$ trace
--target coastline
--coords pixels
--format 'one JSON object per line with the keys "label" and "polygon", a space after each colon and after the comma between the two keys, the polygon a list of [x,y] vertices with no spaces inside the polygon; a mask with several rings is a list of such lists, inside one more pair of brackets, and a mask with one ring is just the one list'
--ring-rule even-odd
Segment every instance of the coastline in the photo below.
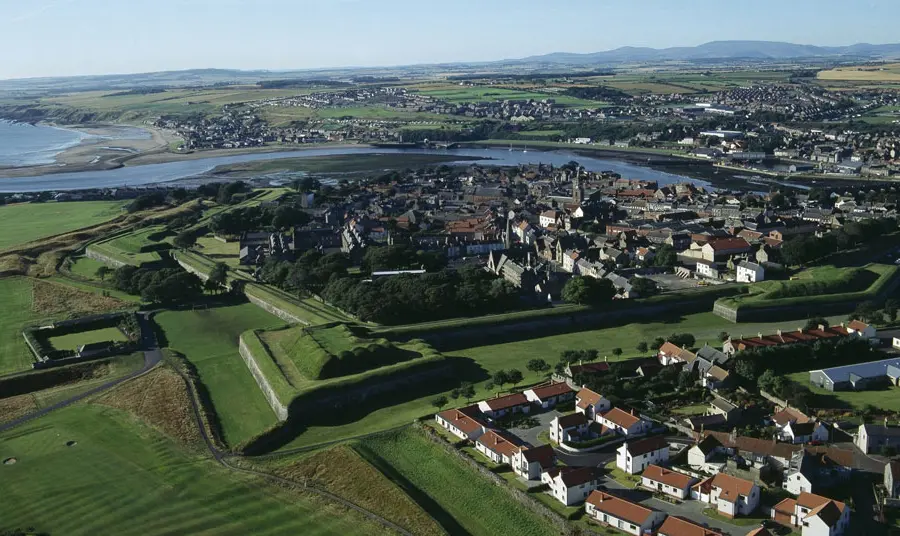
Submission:
{"label": "coastline", "polygon": [[[172,145],[184,141],[175,132],[146,125],[112,124],[65,125],[41,121],[40,125],[67,130],[87,135],[81,142],[65,149],[55,156],[55,163],[16,167],[0,167],[0,180],[7,178],[20,178],[61,173],[74,173],[88,171],[102,171],[126,167],[256,153],[274,153],[326,148],[366,147],[368,144],[346,143],[329,143],[306,147],[288,146],[269,146],[234,149],[215,149],[180,153],[169,150]],[[119,137],[125,129],[139,130],[149,134],[146,138]]]}

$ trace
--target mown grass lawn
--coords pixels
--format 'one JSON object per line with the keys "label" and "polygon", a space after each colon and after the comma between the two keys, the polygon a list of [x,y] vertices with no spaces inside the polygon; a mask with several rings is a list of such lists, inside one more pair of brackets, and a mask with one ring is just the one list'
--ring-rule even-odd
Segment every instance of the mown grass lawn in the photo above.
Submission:
{"label": "mown grass lawn", "polygon": [[369,461],[398,484],[432,516],[450,534],[492,535],[511,534],[526,536],[551,535],[559,533],[551,524],[513,499],[509,492],[476,472],[463,461],[446,452],[442,447],[432,442],[419,430],[409,428],[401,431],[377,436],[356,443],[354,447]]}
{"label": "mown grass lawn", "polygon": [[86,202],[57,202],[16,204],[0,206],[0,250],[6,249],[42,238],[56,235],[108,221],[122,214],[122,209],[125,203],[121,201],[88,201]]}
{"label": "mown grass lawn", "polygon": [[2,278],[0,282],[0,335],[0,375],[31,369],[33,357],[24,341],[21,330],[32,322],[35,318],[32,307],[32,285],[29,279],[23,278]]}
{"label": "mown grass lawn", "polygon": [[49,340],[50,344],[57,350],[76,350],[79,346],[99,342],[124,342],[128,340],[119,329],[114,327],[106,328],[54,337]]}
{"label": "mown grass lawn", "polygon": [[170,348],[185,355],[197,368],[201,381],[208,389],[228,445],[235,445],[263,431],[276,423],[276,417],[240,355],[238,349],[240,333],[252,329],[274,328],[284,323],[255,305],[244,304],[198,310],[164,312],[156,316],[156,321],[164,332]]}
{"label": "mown grass lawn", "polygon": [[92,280],[100,280],[97,276],[97,270],[106,266],[106,264],[97,260],[86,257],[79,257],[71,265],[71,272],[84,278]]}
{"label": "mown grass lawn", "polygon": [[[91,405],[79,405],[55,413],[0,437],[0,460],[16,457],[16,464],[0,465],[4,494],[0,507],[0,518],[5,529],[33,527],[39,533],[77,535],[111,534],[141,536],[171,534],[255,534],[354,535],[385,534],[382,530],[361,517],[315,497],[270,486],[253,477],[236,476],[207,459],[183,451],[171,440],[119,410]],[[65,446],[68,441],[78,442],[73,446]]]}
{"label": "mown grass lawn", "polygon": [[809,372],[798,372],[787,376],[791,380],[810,389],[815,396],[814,400],[809,404],[814,407],[822,409],[826,408],[843,409],[852,412],[860,411],[867,405],[889,412],[900,412],[900,387],[894,386],[883,389],[864,391],[839,391],[831,392],[809,383]]}
{"label": "mown grass lawn", "polygon": [[[690,333],[695,336],[698,347],[706,343],[721,349],[720,333],[725,332],[736,338],[742,335],[755,336],[759,333],[774,333],[777,329],[794,330],[805,324],[805,320],[774,323],[732,323],[711,313],[699,313],[680,317],[664,319],[656,318],[616,327],[551,336],[502,344],[476,347],[448,352],[449,355],[467,357],[476,361],[490,373],[500,369],[518,368],[525,374],[525,383],[539,381],[541,377],[530,372],[525,368],[529,360],[535,358],[543,359],[552,366],[558,361],[560,353],[564,350],[580,350],[597,349],[601,359],[607,358],[611,361],[649,356],[653,351],[642,354],[635,349],[641,341],[651,344],[656,337],[666,337],[674,333]],[[619,358],[613,355],[614,348],[621,348],[624,352]]]}

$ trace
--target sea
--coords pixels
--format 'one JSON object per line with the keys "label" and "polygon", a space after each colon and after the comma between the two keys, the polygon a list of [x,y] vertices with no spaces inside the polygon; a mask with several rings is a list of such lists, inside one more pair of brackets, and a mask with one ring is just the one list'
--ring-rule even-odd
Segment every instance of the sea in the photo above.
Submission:
{"label": "sea", "polygon": [[84,139],[92,137],[88,134],[50,126],[15,123],[0,120],[0,167],[21,167],[55,163],[55,156],[70,148],[79,145]]}

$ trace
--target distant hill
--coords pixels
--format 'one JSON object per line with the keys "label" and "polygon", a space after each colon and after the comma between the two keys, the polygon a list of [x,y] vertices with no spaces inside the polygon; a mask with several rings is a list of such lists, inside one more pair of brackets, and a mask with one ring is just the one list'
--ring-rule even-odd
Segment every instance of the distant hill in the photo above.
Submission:
{"label": "distant hill", "polygon": [[731,59],[777,60],[849,57],[853,58],[872,59],[900,57],[900,44],[886,44],[882,45],[860,44],[838,47],[825,47],[778,42],[762,41],[714,41],[694,47],[676,47],[661,49],[633,47],[624,47],[602,52],[578,54],[561,52],[512,60],[503,63],[520,63],[524,64],[545,63],[576,66],[614,64],[642,62],[724,60]]}

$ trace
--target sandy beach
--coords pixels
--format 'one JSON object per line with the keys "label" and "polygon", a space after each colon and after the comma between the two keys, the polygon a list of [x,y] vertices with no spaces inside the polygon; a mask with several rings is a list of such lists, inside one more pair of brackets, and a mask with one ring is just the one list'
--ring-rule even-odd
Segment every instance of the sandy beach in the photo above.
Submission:
{"label": "sandy beach", "polygon": [[[33,166],[0,168],[0,178],[28,177],[48,174],[106,170],[129,166],[134,166],[255,153],[273,153],[314,149],[360,147],[355,143],[318,144],[314,146],[272,146],[235,149],[214,149],[182,153],[169,150],[173,145],[177,146],[184,140],[174,132],[145,125],[52,125],[90,135],[79,144],[56,155],[55,163]],[[124,130],[140,130],[146,133],[141,139],[128,139],[127,134],[123,137]]]}

